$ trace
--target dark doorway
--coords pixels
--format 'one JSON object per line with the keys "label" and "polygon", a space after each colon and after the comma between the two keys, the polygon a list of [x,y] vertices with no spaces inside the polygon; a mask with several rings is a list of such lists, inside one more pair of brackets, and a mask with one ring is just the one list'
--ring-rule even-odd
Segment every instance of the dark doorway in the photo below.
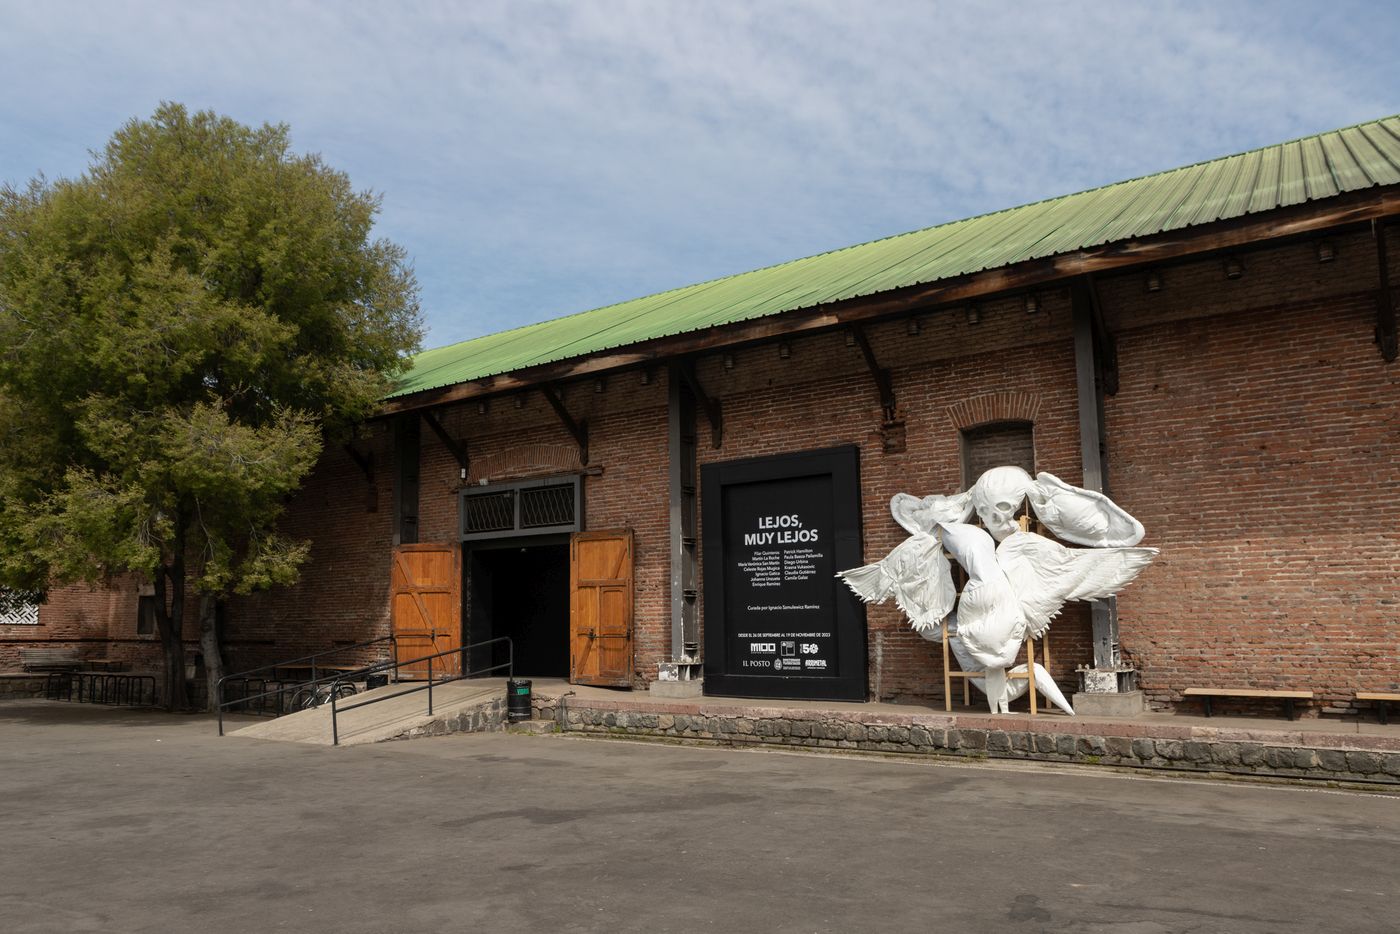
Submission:
{"label": "dark doorway", "polygon": [[[469,638],[472,643],[507,636],[513,640],[515,675],[520,677],[567,678],[569,674],[568,546],[564,544],[471,548],[467,589]],[[493,654],[493,662],[505,662],[503,647]],[[482,655],[472,659],[473,667],[485,660]]]}

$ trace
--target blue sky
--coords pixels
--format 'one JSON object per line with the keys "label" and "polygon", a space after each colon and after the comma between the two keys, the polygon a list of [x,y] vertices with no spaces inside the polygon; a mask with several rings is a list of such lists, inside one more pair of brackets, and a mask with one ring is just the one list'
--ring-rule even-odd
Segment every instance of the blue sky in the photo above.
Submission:
{"label": "blue sky", "polygon": [[316,152],[384,199],[378,232],[408,248],[421,284],[429,347],[686,284],[1399,112],[1400,72],[1394,61],[1400,6],[1387,3],[1099,3],[611,2],[356,3],[352,2],[0,2],[0,182],[79,174],[116,127],[168,99],[249,122],[287,122],[298,150]]}

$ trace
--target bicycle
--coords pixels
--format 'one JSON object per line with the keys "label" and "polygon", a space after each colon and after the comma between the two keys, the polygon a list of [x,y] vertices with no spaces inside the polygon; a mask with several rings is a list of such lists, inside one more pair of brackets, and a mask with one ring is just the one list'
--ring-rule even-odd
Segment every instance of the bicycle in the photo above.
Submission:
{"label": "bicycle", "polygon": [[293,693],[290,705],[292,712],[313,709],[329,702],[333,693],[338,700],[352,696],[358,692],[353,683],[341,681],[304,686]]}

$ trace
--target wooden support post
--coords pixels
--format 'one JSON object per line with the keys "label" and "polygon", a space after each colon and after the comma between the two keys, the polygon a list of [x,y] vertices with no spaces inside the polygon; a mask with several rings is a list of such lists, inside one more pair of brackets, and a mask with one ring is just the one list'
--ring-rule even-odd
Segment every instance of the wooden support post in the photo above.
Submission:
{"label": "wooden support post", "polygon": [[1035,660],[1034,639],[1028,637],[1026,641],[1028,692],[1031,716],[1036,716],[1038,712],[1035,675]]}
{"label": "wooden support post", "polygon": [[[1107,492],[1106,447],[1104,443],[1104,421],[1102,376],[1094,325],[1096,300],[1091,280],[1075,284],[1071,291],[1081,454],[1083,466],[1083,486],[1092,491]],[[1091,602],[1093,654],[1095,667],[1109,667],[1116,664],[1117,621],[1115,600],[1109,598]]]}
{"label": "wooden support post", "polygon": [[553,383],[544,383],[540,388],[542,393],[578,446],[581,464],[587,465],[589,460],[588,443],[589,443],[588,426],[586,419],[576,421],[565,408]]}
{"label": "wooden support post", "polygon": [[394,533],[393,542],[394,546],[418,543],[420,498],[421,436],[421,419],[415,411],[395,417],[394,423],[393,476]]}
{"label": "wooden support post", "polygon": [[668,462],[671,623],[671,659],[676,662],[697,660],[699,656],[698,597],[697,447],[696,400],[693,392],[673,371],[668,387]]}
{"label": "wooden support post", "polygon": [[951,684],[952,679],[950,667],[949,635],[946,617],[941,623],[942,633],[942,645],[945,703],[945,712],[951,712],[952,707]]}

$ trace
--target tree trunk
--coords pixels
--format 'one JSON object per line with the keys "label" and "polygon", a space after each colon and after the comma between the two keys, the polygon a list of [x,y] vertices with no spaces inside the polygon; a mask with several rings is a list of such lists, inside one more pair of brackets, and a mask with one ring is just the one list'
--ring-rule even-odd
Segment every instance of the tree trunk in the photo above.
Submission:
{"label": "tree trunk", "polygon": [[215,596],[203,593],[200,597],[200,641],[207,679],[208,711],[217,713],[219,698],[216,693],[218,682],[226,674],[222,650],[222,642],[219,622],[218,601]]}
{"label": "tree trunk", "polygon": [[[164,680],[166,709],[172,712],[185,709],[188,705],[188,689],[186,681],[182,632],[183,616],[183,575],[176,575],[171,568],[163,567],[158,570],[154,580],[156,624],[161,640],[164,657]],[[171,599],[167,599],[168,591]]]}

